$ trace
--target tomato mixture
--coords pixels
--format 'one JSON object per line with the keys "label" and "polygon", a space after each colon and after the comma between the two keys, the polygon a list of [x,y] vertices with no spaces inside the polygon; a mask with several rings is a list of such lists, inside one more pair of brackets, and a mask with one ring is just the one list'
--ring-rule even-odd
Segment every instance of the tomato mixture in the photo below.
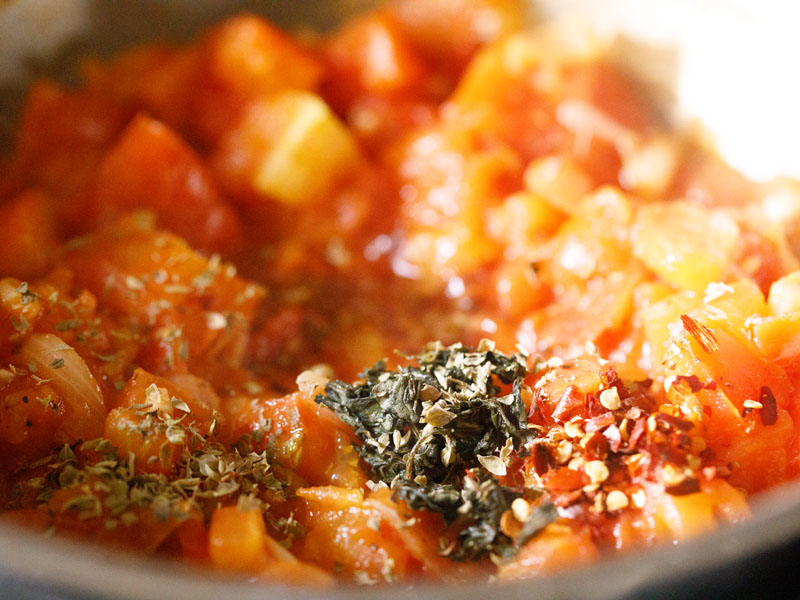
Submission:
{"label": "tomato mixture", "polygon": [[481,577],[518,579],[587,563],[601,555],[682,540],[749,517],[748,496],[796,476],[800,468],[800,182],[751,183],[693,141],[668,130],[639,87],[608,59],[600,40],[570,45],[551,31],[522,32],[522,6],[502,0],[401,0],[352,19],[332,33],[288,33],[248,13],[220,23],[188,46],[144,45],[108,61],[85,60],[82,86],[72,89],[47,80],[33,84],[21,115],[14,153],[0,162],[0,384],[0,518],[48,535],[67,536],[275,581],[314,584]]}

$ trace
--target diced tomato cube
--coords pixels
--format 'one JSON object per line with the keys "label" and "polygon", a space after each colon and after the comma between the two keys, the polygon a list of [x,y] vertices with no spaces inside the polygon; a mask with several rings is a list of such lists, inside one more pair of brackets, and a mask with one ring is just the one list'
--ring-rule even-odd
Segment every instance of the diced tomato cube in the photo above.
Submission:
{"label": "diced tomato cube", "polygon": [[201,48],[201,60],[202,76],[199,84],[201,93],[196,94],[194,105],[195,113],[193,121],[194,128],[201,138],[211,143],[216,142],[225,130],[235,123],[244,107],[250,102],[284,90],[314,90],[324,75],[324,67],[314,54],[262,18],[246,14],[228,20],[210,34]]}
{"label": "diced tomato cube", "polygon": [[402,29],[388,14],[375,13],[350,22],[330,40],[326,47],[326,55],[332,66],[331,80],[335,82],[334,93],[346,95],[350,93],[367,92],[382,94],[404,91],[411,91],[420,84],[423,73],[423,66]]}
{"label": "diced tomato cube", "polygon": [[215,158],[215,166],[220,177],[232,191],[256,197],[259,202],[266,198],[276,200],[284,204],[298,206],[316,202],[326,197],[341,179],[353,171],[360,157],[359,149],[352,134],[319,96],[307,92],[285,91],[267,100],[252,104],[241,122],[225,136]]}
{"label": "diced tomato cube", "polygon": [[212,180],[199,156],[168,127],[159,121],[140,114],[126,129],[100,165],[94,191],[94,222],[98,224],[109,222],[124,212],[147,208],[155,212],[161,225],[183,237],[195,248],[209,252],[228,252],[240,243],[241,226],[237,215],[230,206],[217,192]]}
{"label": "diced tomato cube", "polygon": [[32,190],[22,194],[13,200],[0,205],[0,222],[8,233],[0,244],[0,272],[5,276],[14,276],[23,279],[41,276],[49,265],[59,241],[55,220],[50,210],[46,196],[40,191]]}

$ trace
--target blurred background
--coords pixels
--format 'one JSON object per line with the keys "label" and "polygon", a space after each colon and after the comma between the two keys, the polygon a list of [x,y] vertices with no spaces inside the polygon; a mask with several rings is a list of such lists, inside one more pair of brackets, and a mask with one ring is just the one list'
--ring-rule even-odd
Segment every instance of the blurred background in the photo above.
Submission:
{"label": "blurred background", "polygon": [[[778,174],[800,177],[800,77],[796,76],[800,45],[797,26],[800,21],[800,3],[782,0],[531,0],[531,22],[567,19],[579,31],[589,28],[599,34],[616,37],[615,58],[657,91],[656,95],[674,118],[698,128],[728,161],[754,179],[768,179]],[[345,14],[350,14],[376,3],[370,0],[216,0],[207,3],[194,0],[128,0],[119,3],[102,0],[7,0],[0,4],[0,149],[9,147],[14,119],[25,83],[33,75],[46,74],[64,80],[75,79],[75,59],[85,54],[106,56],[138,42],[160,40],[187,41],[202,27],[234,11],[247,10],[263,14],[289,28],[310,25],[329,29]]]}

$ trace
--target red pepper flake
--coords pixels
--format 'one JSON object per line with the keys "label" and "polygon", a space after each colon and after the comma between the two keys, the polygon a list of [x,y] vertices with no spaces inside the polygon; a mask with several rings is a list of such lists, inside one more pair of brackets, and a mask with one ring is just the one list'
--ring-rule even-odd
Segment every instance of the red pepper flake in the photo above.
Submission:
{"label": "red pepper flake", "polygon": [[694,478],[688,477],[676,485],[665,488],[665,491],[671,495],[677,496],[686,495],[698,492],[700,488],[698,480]]}
{"label": "red pepper flake", "polygon": [[533,446],[533,466],[536,473],[541,476],[548,471],[552,462],[552,456],[547,447],[543,444],[540,443]]}
{"label": "red pepper flake", "polygon": [[611,387],[618,387],[618,391],[622,392],[625,391],[625,387],[617,371],[613,367],[609,367],[600,373],[600,378],[606,388]]}
{"label": "red pepper flake", "polygon": [[619,429],[616,424],[612,424],[603,431],[603,435],[605,436],[608,441],[610,450],[613,452],[618,452],[622,442],[621,433]]}
{"label": "red pepper flake", "polygon": [[573,491],[558,493],[553,495],[553,500],[556,505],[560,507],[566,507],[574,503],[580,499],[583,493],[581,489],[578,489]]}
{"label": "red pepper flake", "polygon": [[759,409],[762,424],[765,426],[773,426],[777,421],[777,404],[774,395],[768,386],[763,386],[760,390],[759,400],[763,407]]}
{"label": "red pepper flake", "polygon": [[566,389],[556,406],[552,414],[552,418],[558,421],[567,421],[574,416],[582,412],[585,407],[585,396],[576,385],[569,385]]}
{"label": "red pepper flake", "polygon": [[694,375],[687,376],[683,375],[680,375],[675,377],[673,385],[678,384],[684,383],[688,385],[692,393],[696,393],[704,388],[704,385],[701,381],[698,376]]}
{"label": "red pepper flake", "polygon": [[692,422],[666,413],[658,412],[655,415],[656,420],[660,423],[666,424],[668,428],[673,428],[687,432],[691,430],[694,426]]}
{"label": "red pepper flake", "polygon": [[602,429],[610,425],[615,423],[615,418],[612,412],[605,412],[605,413],[592,418],[585,421],[584,426],[584,431],[587,433],[591,433]]}
{"label": "red pepper flake", "polygon": [[703,387],[708,390],[716,390],[717,388],[717,383],[715,380],[711,380],[707,382],[706,382]]}
{"label": "red pepper flake", "polygon": [[570,469],[567,467],[561,467],[557,469],[547,472],[542,479],[545,487],[549,490],[558,492],[563,491],[570,491],[579,489],[588,483],[588,479],[583,472]]}
{"label": "red pepper flake", "polygon": [[599,432],[595,432],[588,439],[585,445],[586,458],[589,460],[602,460],[606,458],[608,454],[609,444],[605,436]]}
{"label": "red pepper flake", "polygon": [[588,417],[593,417],[608,410],[599,402],[599,394],[591,393],[587,393],[585,399],[586,397],[586,410],[585,415],[588,419]]}
{"label": "red pepper flake", "polygon": [[718,341],[711,330],[688,315],[685,314],[680,317],[684,328],[697,342],[706,354],[711,354],[715,352],[719,349]]}
{"label": "red pepper flake", "polygon": [[634,448],[638,443],[641,437],[645,434],[646,430],[646,423],[647,419],[643,417],[636,421],[629,437],[628,444],[628,448]]}

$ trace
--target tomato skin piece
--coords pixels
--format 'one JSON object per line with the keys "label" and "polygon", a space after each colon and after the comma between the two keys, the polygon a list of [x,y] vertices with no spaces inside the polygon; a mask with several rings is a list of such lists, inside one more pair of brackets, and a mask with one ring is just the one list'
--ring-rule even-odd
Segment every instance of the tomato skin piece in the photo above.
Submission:
{"label": "tomato skin piece", "polygon": [[91,148],[102,148],[111,142],[129,118],[129,111],[123,107],[117,106],[106,97],[88,92],[72,91],[52,82],[40,81],[32,86],[23,111],[17,139],[17,159],[26,165],[37,166],[57,154]]}
{"label": "tomato skin piece", "polygon": [[358,460],[352,448],[352,431],[327,408],[318,404],[300,391],[283,397],[273,398],[249,398],[242,396],[227,399],[222,406],[223,421],[220,436],[227,443],[234,443],[243,436],[258,431],[264,434],[262,441],[256,443],[256,451],[271,447],[282,462],[293,468],[300,476],[313,485],[338,484],[359,487],[365,482],[366,477],[358,467]]}
{"label": "tomato skin piece", "polygon": [[161,225],[183,237],[194,247],[202,251],[228,253],[240,245],[242,232],[238,216],[227,202],[221,198],[200,157],[174,132],[166,125],[141,113],[132,121],[102,161],[94,186],[92,219],[96,228],[112,221],[122,213],[149,208],[155,212]]}
{"label": "tomato skin piece", "polygon": [[201,73],[198,82],[198,91],[191,104],[192,114],[190,118],[193,133],[210,146],[216,144],[224,132],[238,120],[243,109],[252,101],[270,96],[282,90],[315,90],[325,73],[324,66],[317,56],[261,17],[250,14],[242,14],[226,21],[210,32],[199,49]]}
{"label": "tomato skin piece", "polygon": [[[183,446],[191,446],[191,440],[186,439],[181,443],[171,441],[164,432],[142,426],[153,419],[140,408],[149,403],[151,407],[146,412],[156,411],[167,417],[178,417],[185,413],[171,406],[172,397],[181,400],[191,409],[181,422],[186,427],[194,427],[202,433],[208,432],[213,417],[211,408],[182,387],[164,378],[157,376],[138,368],[120,393],[120,405],[110,411],[105,421],[104,437],[119,449],[121,456],[127,456],[130,451],[136,456],[136,468],[149,473],[159,473],[167,475],[173,472],[181,456]],[[158,398],[159,406],[152,406],[152,397]]]}
{"label": "tomato skin piece", "polygon": [[574,529],[567,525],[555,523],[548,526],[539,534],[523,546],[515,559],[500,568],[499,579],[507,581],[524,579],[532,576],[551,573],[591,562],[598,558],[599,552],[592,539],[588,528]]}
{"label": "tomato skin piece", "polygon": [[55,389],[46,384],[38,386],[31,380],[25,381],[14,381],[9,384],[0,386],[0,465],[22,466],[47,455],[51,450],[59,420],[61,399]]}
{"label": "tomato skin piece", "polygon": [[5,237],[0,245],[0,273],[4,276],[10,276],[26,279],[42,276],[50,265],[59,241],[58,228],[50,208],[48,198],[41,190],[29,190],[10,201],[0,205],[0,222],[7,231],[14,233]]}
{"label": "tomato skin piece", "polygon": [[387,13],[375,13],[348,22],[342,29],[331,37],[323,50],[332,70],[330,80],[336,84],[330,86],[330,91],[344,104],[359,93],[374,93],[378,95],[386,95],[417,92],[425,73],[423,64],[398,23]]}

